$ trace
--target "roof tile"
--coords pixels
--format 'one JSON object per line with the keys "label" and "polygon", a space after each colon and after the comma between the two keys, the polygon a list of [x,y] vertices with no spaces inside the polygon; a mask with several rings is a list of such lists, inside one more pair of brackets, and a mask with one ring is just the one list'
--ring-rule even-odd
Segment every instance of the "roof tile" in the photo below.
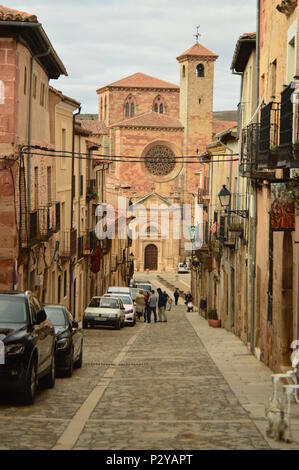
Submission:
{"label": "roof tile", "polygon": [[211,60],[216,60],[218,57],[218,55],[214,53],[202,45],[196,42],[193,46],[184,52],[179,56],[177,58],[178,61],[181,61],[185,58],[190,57],[209,58]]}
{"label": "roof tile", "polygon": [[132,75],[124,78],[118,81],[112,83],[104,87],[97,90],[98,92],[104,89],[109,88],[147,88],[172,89],[179,90],[178,86],[169,82],[147,75],[143,73],[136,73]]}
{"label": "roof tile", "polygon": [[37,19],[36,15],[13,9],[0,5],[0,21],[26,22],[37,23],[38,23],[38,19]]}

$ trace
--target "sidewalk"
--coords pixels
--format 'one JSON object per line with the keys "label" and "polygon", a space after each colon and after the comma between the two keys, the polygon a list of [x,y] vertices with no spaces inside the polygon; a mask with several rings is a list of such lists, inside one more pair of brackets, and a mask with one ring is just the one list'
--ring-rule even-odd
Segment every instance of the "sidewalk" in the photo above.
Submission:
{"label": "sidewalk", "polygon": [[[265,405],[267,404],[272,393],[272,382],[271,377],[272,371],[249,352],[247,348],[238,337],[224,329],[214,329],[209,326],[207,321],[200,316],[198,312],[191,312],[186,315],[194,330],[202,342],[210,356],[222,374],[234,394],[247,412],[255,425],[259,430],[272,449],[295,450],[299,450],[299,405],[293,402],[291,412],[291,426],[294,442],[291,444],[286,444],[267,437],[265,432],[267,424],[265,417]],[[166,289],[171,296],[173,291]],[[154,283],[158,286],[158,280]],[[182,299],[179,304],[183,304]]]}

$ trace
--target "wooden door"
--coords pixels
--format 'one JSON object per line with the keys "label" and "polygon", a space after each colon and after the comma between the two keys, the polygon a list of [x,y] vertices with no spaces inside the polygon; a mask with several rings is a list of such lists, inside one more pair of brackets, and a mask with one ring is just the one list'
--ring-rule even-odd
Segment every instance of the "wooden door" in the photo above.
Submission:
{"label": "wooden door", "polygon": [[148,245],[145,250],[145,261],[144,268],[145,270],[149,269],[151,271],[157,271],[158,269],[158,248],[154,245]]}

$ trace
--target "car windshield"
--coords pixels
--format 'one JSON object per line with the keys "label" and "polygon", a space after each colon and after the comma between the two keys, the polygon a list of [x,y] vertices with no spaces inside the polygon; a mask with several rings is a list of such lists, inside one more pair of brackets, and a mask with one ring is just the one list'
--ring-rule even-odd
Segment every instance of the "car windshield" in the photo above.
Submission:
{"label": "car windshield", "polygon": [[131,305],[132,303],[131,299],[129,298],[131,297],[125,296],[116,296],[122,300],[123,304],[127,305]]}
{"label": "car windshield", "polygon": [[11,296],[0,295],[0,324],[6,323],[23,324],[27,323],[27,316],[25,300],[26,299],[22,298]]}
{"label": "car windshield", "polygon": [[47,307],[46,305],[45,310],[48,318],[54,326],[66,326],[66,321],[64,313],[62,308],[52,307]]}
{"label": "car windshield", "polygon": [[138,288],[148,291],[151,291],[151,285],[147,284],[138,284]]}
{"label": "car windshield", "polygon": [[94,308],[106,308],[117,309],[118,307],[118,303],[117,299],[105,298],[93,298],[90,303],[89,306],[89,307]]}

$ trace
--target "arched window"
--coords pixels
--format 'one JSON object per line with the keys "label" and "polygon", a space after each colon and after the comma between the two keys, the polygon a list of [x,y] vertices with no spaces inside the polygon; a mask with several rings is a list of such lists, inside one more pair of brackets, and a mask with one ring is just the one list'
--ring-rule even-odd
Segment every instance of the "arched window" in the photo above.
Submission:
{"label": "arched window", "polygon": [[107,96],[105,96],[104,107],[104,120],[106,120],[107,114]]}
{"label": "arched window", "polygon": [[136,106],[136,101],[133,95],[130,94],[127,98],[125,102],[124,108],[125,118],[132,118],[135,116]]}
{"label": "arched window", "polygon": [[165,106],[163,98],[159,95],[155,98],[153,105],[153,111],[157,113],[163,114],[165,111]]}
{"label": "arched window", "polygon": [[131,117],[134,117],[135,113],[135,105],[133,101],[131,104]]}
{"label": "arched window", "polygon": [[184,66],[183,64],[182,73],[183,78],[185,78],[186,72],[185,64]]}
{"label": "arched window", "polygon": [[199,79],[199,77],[203,77],[205,76],[205,72],[204,65],[202,64],[198,64],[196,68],[196,75]]}
{"label": "arched window", "polygon": [[5,103],[5,89],[4,82],[0,80],[0,105],[6,104]]}

